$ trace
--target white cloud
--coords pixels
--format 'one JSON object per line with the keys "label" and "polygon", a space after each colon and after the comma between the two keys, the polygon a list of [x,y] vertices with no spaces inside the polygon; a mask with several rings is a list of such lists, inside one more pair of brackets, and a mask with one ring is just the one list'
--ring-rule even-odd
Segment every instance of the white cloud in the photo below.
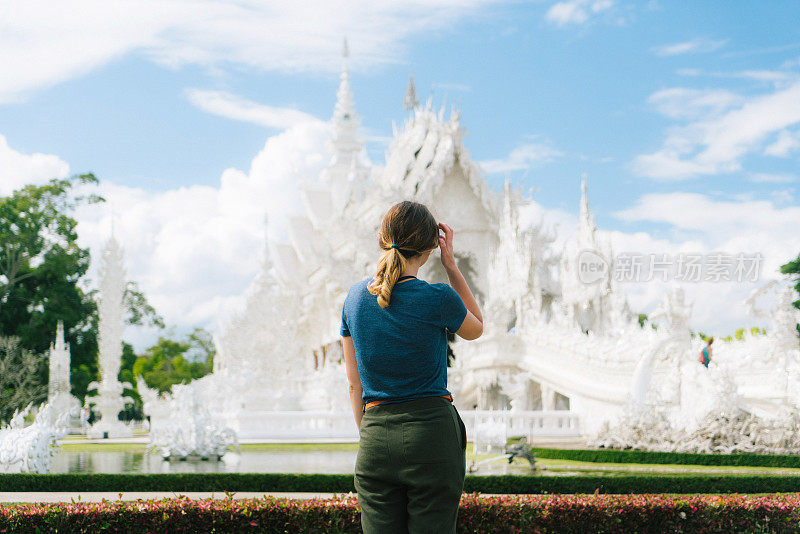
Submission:
{"label": "white cloud", "polygon": [[588,21],[593,16],[610,9],[613,5],[613,0],[569,0],[553,4],[547,11],[545,16],[547,21],[561,27],[570,24],[580,25]]}
{"label": "white cloud", "polygon": [[790,67],[783,65],[786,70],[749,70],[729,72],[719,71],[704,71],[699,69],[689,68],[678,69],[676,73],[683,76],[704,76],[716,78],[746,79],[764,82],[778,83],[791,80],[797,77],[796,74],[789,71]]}
{"label": "white cloud", "polygon": [[786,189],[781,190],[775,190],[770,193],[770,195],[776,203],[781,204],[788,204],[794,202],[794,194],[792,190]]}
{"label": "white cloud", "polygon": [[548,144],[533,142],[518,146],[512,150],[506,158],[482,161],[478,163],[487,173],[492,174],[508,172],[528,169],[536,163],[550,161],[564,154]]}
{"label": "white cloud", "polygon": [[744,100],[742,96],[723,89],[710,89],[702,90],[676,87],[657,91],[648,98],[648,103],[652,104],[661,114],[674,119],[693,119],[708,116],[715,116],[735,106],[740,105]]}
{"label": "white cloud", "polygon": [[[775,202],[762,200],[721,201],[712,199],[704,195],[689,193],[645,194],[630,208],[618,212],[614,215],[624,221],[668,224],[672,237],[668,239],[656,239],[646,232],[631,233],[611,232],[615,252],[666,253],[674,256],[678,252],[709,254],[713,252],[754,254],[759,252],[763,257],[760,280],[756,282],[686,282],[678,284],[686,290],[689,300],[695,302],[691,324],[694,328],[718,334],[730,334],[736,327],[764,323],[747,316],[743,301],[752,289],[771,279],[780,278],[779,266],[794,258],[800,250],[800,235],[795,230],[800,223],[800,208],[793,206],[780,207]],[[648,282],[623,286],[637,310],[650,311],[667,288],[669,283]]]}
{"label": "white cloud", "polygon": [[760,173],[752,173],[749,178],[753,183],[767,183],[782,184],[797,182],[797,176],[790,174],[782,174]]}
{"label": "white cloud", "polygon": [[658,179],[684,179],[703,174],[717,174],[723,172],[735,172],[741,169],[740,160],[749,153],[759,150],[770,135],[800,122],[800,81],[796,81],[769,94],[748,98],[742,105],[728,111],[720,116],[707,116],[683,126],[670,129],[663,148],[651,154],[639,155],[633,162],[634,171],[643,176]]}
{"label": "white cloud", "polygon": [[248,173],[232,168],[223,171],[218,187],[196,185],[160,192],[154,192],[103,181],[98,192],[108,200],[106,204],[82,206],[77,211],[79,243],[91,248],[93,260],[88,276],[96,285],[99,253],[110,232],[112,211],[115,217],[115,234],[125,249],[128,277],[139,282],[150,302],[164,316],[167,323],[188,327],[195,325],[216,330],[221,319],[240,306],[246,289],[258,270],[264,243],[264,216],[269,215],[269,235],[276,239],[285,235],[285,215],[300,212],[300,204],[297,185],[300,178],[315,179],[327,161],[326,143],[330,134],[328,124],[316,121],[301,123],[267,140],[264,147],[253,160]]}
{"label": "white cloud", "polygon": [[[717,201],[703,195],[681,193],[645,195],[629,209],[616,212],[614,216],[629,223],[662,223],[669,229],[663,236],[657,237],[652,233],[638,229],[632,232],[599,230],[610,239],[614,254],[668,255],[673,262],[679,253],[709,254],[716,252],[730,253],[763,254],[759,279],[755,282],[684,282],[658,279],[636,282],[617,282],[617,289],[625,294],[634,313],[651,313],[666,293],[675,287],[683,287],[688,301],[694,304],[689,326],[694,329],[717,335],[728,335],[740,327],[753,325],[770,326],[763,321],[748,316],[744,302],[754,288],[759,287],[768,280],[780,277],[777,268],[800,253],[800,236],[794,230],[800,222],[800,208],[778,206],[775,202],[750,200]],[[555,227],[557,231],[555,250],[560,250],[577,228],[578,189],[576,185],[575,212],[549,208],[533,202],[520,212],[520,225],[525,228],[544,220],[546,229]]]}
{"label": "white cloud", "polygon": [[458,92],[471,92],[472,90],[470,86],[464,84],[454,83],[434,83],[430,86],[435,89],[441,89],[446,91],[450,90]]}
{"label": "white cloud", "polygon": [[69,165],[57,156],[39,153],[24,154],[15,150],[9,146],[5,136],[0,135],[0,196],[7,196],[17,189],[29,184],[42,184],[53,178],[65,178],[69,172]]}
{"label": "white cloud", "polygon": [[275,107],[257,103],[223,91],[191,89],[186,91],[187,97],[192,104],[207,112],[235,120],[253,123],[271,128],[283,130],[304,122],[312,122],[318,120],[314,117],[301,111],[291,108]]}
{"label": "white cloud", "polygon": [[796,230],[800,222],[800,206],[777,207],[773,202],[764,200],[748,200],[736,201],[714,200],[702,194],[677,192],[673,193],[643,195],[633,207],[619,211],[615,215],[620,219],[631,222],[645,221],[665,223],[676,229],[686,231],[702,238],[709,249],[726,249],[731,252],[762,252],[767,257],[765,268],[770,273],[775,273],[778,266],[800,252],[800,234]]}
{"label": "white cloud", "polygon": [[764,149],[764,154],[779,157],[788,157],[792,151],[793,152],[800,148],[800,131],[792,132],[785,130],[781,130],[778,134],[777,139],[771,144]]}
{"label": "white cloud", "polygon": [[224,0],[76,0],[69,2],[54,0],[28,0],[3,9],[0,27],[0,103],[18,100],[28,93],[89,72],[127,54],[138,53],[162,65],[173,67],[196,65],[210,69],[223,69],[233,66],[245,66],[263,70],[294,71],[338,71],[341,38],[348,35],[353,53],[354,68],[362,68],[398,61],[405,52],[403,41],[410,35],[449,28],[460,18],[478,13],[494,0],[412,0],[405,2],[371,2],[366,0],[294,2],[233,2]]}
{"label": "white cloud", "polygon": [[655,54],[661,56],[672,56],[690,53],[705,53],[717,50],[724,46],[728,41],[727,39],[721,40],[714,40],[697,38],[693,40],[655,47],[652,49]]}
{"label": "white cloud", "polygon": [[733,77],[749,79],[767,82],[781,82],[795,77],[789,73],[780,71],[764,70],[747,70],[745,71],[737,72],[733,74]]}

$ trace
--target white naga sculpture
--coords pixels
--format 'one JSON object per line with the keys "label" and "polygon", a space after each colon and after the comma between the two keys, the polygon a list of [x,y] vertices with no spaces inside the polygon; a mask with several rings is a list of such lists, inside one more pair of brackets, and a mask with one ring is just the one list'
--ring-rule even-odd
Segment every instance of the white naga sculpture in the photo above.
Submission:
{"label": "white naga sculpture", "polygon": [[48,403],[40,406],[32,424],[25,427],[24,421],[32,408],[29,404],[24,410],[15,412],[9,424],[4,427],[0,427],[0,473],[47,473],[49,468],[52,457],[57,451],[56,442],[67,434],[69,412],[57,413]]}
{"label": "white naga sculpture", "polygon": [[[710,378],[714,365],[733,359],[725,354],[741,350],[747,353],[731,371],[737,388],[743,388],[743,403],[775,411],[775,391],[755,392],[754,368],[777,378],[783,370],[761,360],[761,354],[784,342],[774,338],[717,345],[713,367],[707,371],[695,360],[701,341],[688,335],[689,306],[678,292],[668,296],[653,323],[641,327],[614,282],[615,259],[607,238],[597,229],[590,210],[587,184],[582,183],[578,227],[563,249],[555,246],[555,232],[531,218],[531,201],[506,183],[500,192],[490,190],[483,172],[467,152],[459,112],[434,111],[430,100],[421,107],[410,79],[404,103],[409,114],[401,128],[396,126],[383,168],[368,162],[360,136],[346,57],[333,116],[329,166],[317,177],[303,177],[299,183],[304,213],[289,217],[287,240],[266,240],[262,267],[248,291],[245,307],[225,324],[215,339],[217,348],[213,374],[200,380],[228,393],[213,408],[244,438],[303,436],[356,437],[347,396],[339,333],[342,304],[351,284],[374,274],[379,253],[377,235],[380,219],[390,206],[406,198],[427,204],[435,217],[456,229],[456,260],[485,314],[484,336],[470,343],[456,338],[450,344],[455,359],[448,372],[448,385],[471,433],[497,437],[497,411],[509,411],[503,419],[507,435],[552,436],[590,435],[635,407],[641,415],[654,405],[664,409],[673,423],[683,418],[695,425],[711,410]],[[448,282],[440,263],[435,257],[420,270],[419,277],[430,282]]]}
{"label": "white naga sculpture", "polygon": [[118,376],[121,364],[124,311],[123,299],[125,288],[125,275],[123,251],[113,234],[106,243],[103,250],[100,284],[100,301],[98,306],[99,324],[99,333],[98,340],[99,348],[98,363],[101,381],[89,383],[88,390],[97,389],[97,395],[93,401],[95,408],[101,415],[101,419],[90,427],[86,435],[93,438],[104,438],[127,437],[132,435],[131,427],[118,419],[118,413],[124,409],[125,400],[132,400],[128,396],[123,397],[123,387],[132,388],[130,384],[119,383]]}
{"label": "white naga sculpture", "polygon": [[137,377],[138,390],[142,396],[145,411],[150,417],[150,447],[155,450],[165,459],[183,459],[192,458],[220,460],[228,452],[232,450],[240,451],[236,432],[225,426],[220,417],[211,413],[204,402],[210,396],[215,397],[214,393],[205,390],[200,382],[174,385],[170,394],[160,399],[157,392],[148,388],[141,377]]}
{"label": "white naga sculpture", "polygon": [[71,418],[77,417],[81,406],[80,401],[71,394],[70,377],[70,351],[69,344],[65,342],[63,321],[58,320],[56,338],[50,347],[49,356],[48,405],[57,413],[69,412]]}
{"label": "white naga sculpture", "polygon": [[[678,378],[678,392],[682,402],[670,404],[651,400],[643,406],[640,402],[612,425],[608,421],[588,443],[596,446],[682,452],[721,453],[746,452],[780,454],[796,454],[800,447],[800,417],[797,412],[800,402],[800,349],[795,326],[800,320],[800,313],[792,304],[795,293],[790,286],[771,282],[754,291],[746,303],[753,316],[772,319],[766,334],[746,332],[741,340],[716,343],[708,370],[686,357],[672,366]],[[666,316],[678,308],[680,330],[687,332],[681,303],[674,301],[664,308]],[[770,294],[775,297],[775,306],[766,312],[757,307],[757,299]],[[692,349],[674,352],[679,355],[696,356],[699,346],[695,343]]]}

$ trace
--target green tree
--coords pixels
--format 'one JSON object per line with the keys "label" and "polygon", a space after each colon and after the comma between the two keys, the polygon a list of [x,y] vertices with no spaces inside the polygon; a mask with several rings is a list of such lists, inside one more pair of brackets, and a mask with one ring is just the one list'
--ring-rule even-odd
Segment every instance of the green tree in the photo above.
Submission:
{"label": "green tree", "polygon": [[46,360],[43,356],[32,353],[21,346],[19,338],[0,336],[0,423],[9,421],[15,410],[23,408],[30,403],[38,404],[47,399],[47,384],[41,380],[41,371],[46,365]]}
{"label": "green tree", "polygon": [[129,420],[133,419],[140,420],[144,418],[143,407],[143,403],[138,391],[135,378],[133,374],[133,367],[138,357],[136,354],[132,345],[123,341],[123,350],[122,350],[120,371],[118,375],[119,381],[123,383],[127,382],[132,385],[132,389],[124,388],[123,395],[131,397],[134,403],[126,403],[126,407],[120,415],[120,419],[125,420]]}
{"label": "green tree", "polygon": [[[733,335],[730,335],[720,338],[723,341],[727,342],[731,342],[734,340],[742,341],[744,337],[744,332],[748,329],[744,328],[737,328]],[[764,328],[756,327],[750,327],[749,332],[753,335],[762,335],[766,334],[766,330]],[[705,340],[707,338],[702,338]]]}
{"label": "green tree", "polygon": [[[797,258],[786,263],[787,264],[782,265],[780,269],[783,274],[789,275],[790,280],[795,284],[795,289],[800,295],[800,253]],[[800,299],[793,302],[794,306],[800,310]],[[800,334],[800,323],[796,327]]]}
{"label": "green tree", "polygon": [[[17,337],[21,346],[35,354],[45,354],[54,338],[58,320],[64,320],[65,337],[71,348],[71,392],[80,399],[84,398],[88,384],[98,378],[97,359],[97,337],[98,327],[97,304],[98,290],[87,290],[85,276],[90,264],[90,250],[77,246],[77,221],[71,216],[77,205],[103,202],[103,198],[96,195],[77,196],[73,191],[76,186],[98,184],[97,178],[90,173],[63,179],[54,179],[41,186],[28,185],[0,199],[0,335]],[[163,320],[149,304],[135,282],[127,282],[124,300],[128,310],[127,324],[147,324],[164,328]],[[39,383],[47,383],[47,365],[36,370]]]}
{"label": "green tree", "polygon": [[[89,249],[77,246],[77,221],[70,215],[76,206],[83,203],[96,203],[104,200],[97,195],[75,196],[72,191],[75,185],[97,184],[98,180],[91,174],[84,174],[65,179],[54,179],[42,186],[28,185],[0,199],[0,335],[19,337],[20,346],[36,354],[45,354],[54,336],[58,319],[64,320],[66,337],[71,346],[72,362],[71,376],[73,393],[81,399],[89,382],[97,377],[96,304],[89,293],[78,283],[89,268],[90,257]],[[47,369],[38,369],[39,381],[46,382]]]}
{"label": "green tree", "polygon": [[137,358],[132,368],[132,377],[141,375],[148,387],[155,389],[162,393],[169,391],[174,384],[187,383],[195,379],[203,377],[212,371],[215,352],[213,341],[210,334],[201,328],[196,328],[183,339],[177,340],[162,336],[158,340],[156,344],[147,349],[143,355]]}

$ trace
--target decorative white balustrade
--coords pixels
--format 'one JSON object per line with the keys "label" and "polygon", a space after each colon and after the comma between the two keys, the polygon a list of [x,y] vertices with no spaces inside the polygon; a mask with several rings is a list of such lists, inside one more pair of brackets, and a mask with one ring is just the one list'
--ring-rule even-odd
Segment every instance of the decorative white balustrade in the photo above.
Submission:
{"label": "decorative white balustrade", "polygon": [[[241,425],[237,430],[238,437],[246,439],[252,437],[271,439],[358,439],[358,432],[351,413],[347,412],[303,411],[285,411],[283,412],[260,412],[250,417],[239,420]],[[459,412],[466,426],[468,439],[480,438],[488,432],[501,435],[504,445],[506,437],[526,435],[533,441],[538,437],[572,437],[580,435],[579,417],[571,411],[513,411],[465,410]]]}
{"label": "decorative white balustrade", "polygon": [[237,418],[238,427],[237,432],[240,439],[256,438],[275,439],[314,439],[318,438],[341,439],[358,439],[358,431],[351,412],[303,411],[295,411],[267,412],[255,412],[246,416]]}
{"label": "decorative white balustrade", "polygon": [[468,438],[473,439],[475,452],[494,449],[504,450],[508,437],[526,436],[529,442],[534,442],[538,438],[569,437],[576,437],[580,435],[579,416],[569,411],[519,411],[497,410],[475,410],[459,412],[466,426]]}

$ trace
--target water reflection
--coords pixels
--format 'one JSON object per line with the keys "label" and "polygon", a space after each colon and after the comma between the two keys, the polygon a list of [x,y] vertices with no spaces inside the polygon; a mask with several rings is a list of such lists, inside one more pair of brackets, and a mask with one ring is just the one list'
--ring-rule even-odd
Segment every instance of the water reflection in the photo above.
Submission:
{"label": "water reflection", "polygon": [[220,461],[164,461],[158,454],[139,451],[76,451],[62,450],[56,454],[51,465],[51,473],[205,473],[209,472],[278,473],[321,473],[326,474],[353,473],[356,451],[279,451],[255,452],[243,451],[235,463]]}
{"label": "water reflection", "polygon": [[[306,450],[243,451],[235,463],[220,461],[165,461],[156,453],[147,453],[143,451],[81,451],[61,450],[55,456],[51,465],[51,473],[204,473],[217,472],[353,474],[357,450],[342,451]],[[526,464],[509,464],[503,460],[482,465],[474,475],[491,475],[512,474],[521,475],[532,474]],[[568,476],[574,473],[548,471],[544,470],[536,474],[555,476]]]}

